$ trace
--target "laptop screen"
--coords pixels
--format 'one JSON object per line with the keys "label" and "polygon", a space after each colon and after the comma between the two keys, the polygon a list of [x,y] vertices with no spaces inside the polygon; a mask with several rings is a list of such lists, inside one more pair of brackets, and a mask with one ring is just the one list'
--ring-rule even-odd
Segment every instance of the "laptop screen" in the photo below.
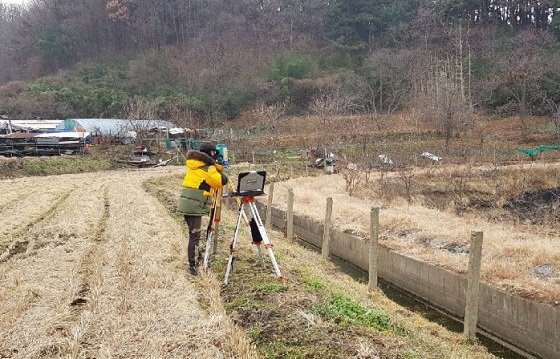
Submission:
{"label": "laptop screen", "polygon": [[248,196],[250,197],[264,194],[264,187],[266,176],[266,171],[249,171],[247,172],[241,172],[238,174],[238,178],[236,196]]}

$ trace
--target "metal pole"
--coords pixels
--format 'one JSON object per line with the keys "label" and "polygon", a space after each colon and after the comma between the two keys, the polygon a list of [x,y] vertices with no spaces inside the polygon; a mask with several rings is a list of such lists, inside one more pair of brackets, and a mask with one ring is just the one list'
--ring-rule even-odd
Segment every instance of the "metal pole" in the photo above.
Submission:
{"label": "metal pole", "polygon": [[228,285],[228,281],[229,275],[232,269],[234,258],[234,254],[236,250],[236,246],[238,237],[239,230],[242,216],[243,216],[243,208],[244,204],[242,203],[241,202],[239,209],[239,213],[235,230],[233,240],[230,246],[230,254],[226,268],[226,271],[224,279],[224,284]]}
{"label": "metal pole", "polygon": [[263,240],[263,242],[268,253],[273,266],[275,272],[281,283],[284,283],[284,278],[282,275],[273,252],[272,249],[272,244],[271,244],[263,224],[254,201],[252,199],[249,203],[253,218],[256,222],[259,232]]}

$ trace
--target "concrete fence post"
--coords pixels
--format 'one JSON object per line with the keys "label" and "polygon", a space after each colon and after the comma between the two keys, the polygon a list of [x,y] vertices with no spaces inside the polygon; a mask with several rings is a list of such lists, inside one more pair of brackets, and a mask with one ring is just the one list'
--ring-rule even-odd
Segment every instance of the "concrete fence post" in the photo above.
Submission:
{"label": "concrete fence post", "polygon": [[266,211],[265,226],[266,231],[268,232],[271,230],[272,224],[272,206],[274,187],[274,182],[269,185],[267,203]]}
{"label": "concrete fence post", "polygon": [[293,239],[293,206],[294,198],[293,189],[289,187],[288,191],[288,195],[287,214],[287,237],[288,241]]}
{"label": "concrete fence post", "polygon": [[332,197],[328,197],[327,200],[326,214],[325,219],[323,236],[322,247],[322,257],[326,259],[330,256],[330,233],[331,223],[332,207],[333,201]]}
{"label": "concrete fence post", "polygon": [[378,250],[379,228],[379,208],[375,207],[372,207],[370,217],[370,226],[369,261],[368,272],[369,276],[368,289],[371,291],[377,289],[378,283],[377,284],[378,268]]}
{"label": "concrete fence post", "polygon": [[476,329],[478,317],[479,295],[480,290],[479,286],[480,278],[481,260],[483,236],[483,232],[477,231],[472,231],[470,244],[469,265],[465,311],[463,336],[467,339],[475,339]]}

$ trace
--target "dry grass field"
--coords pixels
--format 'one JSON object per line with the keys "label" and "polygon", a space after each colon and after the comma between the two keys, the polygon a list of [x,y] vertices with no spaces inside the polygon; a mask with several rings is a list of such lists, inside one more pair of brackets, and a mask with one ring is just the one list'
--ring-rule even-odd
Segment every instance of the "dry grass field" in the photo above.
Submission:
{"label": "dry grass field", "polygon": [[157,199],[146,194],[141,185],[148,178],[183,169],[170,167],[156,171],[124,171],[42,177],[32,177],[0,181],[0,253],[0,358],[228,358],[257,357],[240,329],[226,316],[219,297],[219,286],[207,285],[208,306],[203,310],[197,301],[202,292],[187,274],[183,240],[185,235],[183,226],[169,214]]}
{"label": "dry grass field", "polygon": [[[280,285],[271,270],[261,270],[244,228],[229,286],[221,286],[230,241],[235,225],[236,211],[225,210],[221,221],[219,249],[210,271],[194,278],[187,274],[185,225],[174,209],[184,169],[180,166],[86,173],[94,161],[65,158],[63,168],[56,159],[0,159],[0,358],[402,358],[493,358],[487,350],[391,302],[380,292],[373,293],[317,254],[283,238],[282,232],[269,232],[286,285]],[[370,207],[380,207],[381,243],[389,248],[461,273],[466,273],[470,231],[484,231],[482,281],[529,298],[557,305],[560,301],[560,267],[558,195],[560,172],[557,151],[539,157],[537,161],[522,161],[514,148],[542,144],[537,121],[533,133],[520,142],[510,122],[499,120],[472,124],[469,131],[454,139],[443,162],[436,165],[417,163],[419,150],[440,151],[442,139],[433,129],[423,127],[421,134],[413,118],[399,117],[392,124],[399,132],[385,122],[374,122],[374,133],[360,133],[360,128],[371,126],[372,119],[357,119],[354,127],[343,121],[330,120],[290,119],[272,129],[276,134],[224,140],[234,152],[249,154],[255,150],[273,153],[272,162],[247,166],[239,164],[228,170],[231,179],[239,170],[265,168],[269,173],[268,182],[275,182],[273,205],[285,208],[288,188],[294,189],[296,214],[324,221],[327,196],[333,198],[333,225],[344,231],[368,237]],[[332,143],[345,151],[346,161],[359,161],[358,170],[330,175],[303,165],[294,150]],[[365,159],[374,159],[382,151],[389,151],[400,164],[393,168],[367,167]],[[69,165],[75,174],[43,175],[64,172]],[[22,177],[33,173],[44,177]]]}
{"label": "dry grass field", "polygon": [[[461,337],[395,304],[379,293],[369,293],[365,285],[356,282],[318,255],[282,238],[280,232],[269,233],[287,284],[281,286],[270,270],[259,270],[254,250],[244,233],[239,246],[239,256],[227,288],[221,285],[229,240],[221,240],[219,254],[214,260],[212,273],[189,277],[186,265],[185,225],[173,210],[184,169],[180,167],[163,167],[154,169],[112,171],[0,180],[0,302],[0,358],[258,358],[492,358],[482,346],[463,342]],[[231,239],[236,211],[224,210],[220,236]]]}
{"label": "dry grass field", "polygon": [[[507,291],[518,293],[524,297],[550,303],[556,305],[560,304],[560,229],[558,225],[559,212],[557,195],[553,195],[550,205],[539,210],[531,208],[531,203],[523,203],[533,213],[517,213],[499,208],[507,199],[496,193],[502,191],[520,198],[527,188],[520,185],[524,177],[532,176],[545,183],[530,185],[534,189],[558,187],[560,163],[529,163],[522,166],[498,170],[504,172],[493,180],[472,175],[469,179],[464,177],[464,194],[459,196],[451,180],[445,180],[449,173],[487,171],[487,166],[477,169],[443,165],[434,169],[415,169],[410,184],[408,201],[401,173],[372,172],[366,182],[364,173],[359,173],[361,183],[355,186],[350,196],[344,173],[314,177],[302,177],[275,183],[273,205],[286,208],[288,188],[292,188],[294,193],[294,213],[320,221],[324,221],[327,197],[333,197],[332,223],[337,229],[369,239],[369,216],[372,207],[380,207],[380,243],[398,252],[462,273],[468,272],[468,250],[471,231],[482,231],[484,235],[482,266],[482,280]],[[477,208],[483,198],[487,203],[488,208]]]}
{"label": "dry grass field", "polygon": [[[413,112],[379,117],[358,116],[324,119],[313,116],[286,119],[277,124],[277,133],[271,137],[253,136],[239,141],[247,148],[288,149],[316,148],[332,150],[341,159],[337,163],[339,174],[318,176],[319,171],[276,169],[283,160],[278,156],[270,158],[278,163],[269,167],[273,182],[279,179],[274,192],[274,206],[286,207],[288,188],[293,188],[295,197],[295,213],[324,221],[327,197],[333,197],[333,225],[339,229],[368,238],[370,208],[380,207],[381,243],[392,249],[460,273],[467,272],[468,250],[471,231],[484,231],[482,278],[485,282],[534,300],[560,305],[560,150],[543,152],[532,159],[518,149],[556,144],[552,119],[537,117],[525,119],[524,126],[520,118],[501,118],[475,117],[453,136],[447,145],[437,124],[422,122]],[[425,150],[443,157],[442,161],[434,162],[420,156]],[[377,157],[387,153],[395,162],[391,165],[382,164]],[[346,170],[349,163],[356,165],[356,170]]]}

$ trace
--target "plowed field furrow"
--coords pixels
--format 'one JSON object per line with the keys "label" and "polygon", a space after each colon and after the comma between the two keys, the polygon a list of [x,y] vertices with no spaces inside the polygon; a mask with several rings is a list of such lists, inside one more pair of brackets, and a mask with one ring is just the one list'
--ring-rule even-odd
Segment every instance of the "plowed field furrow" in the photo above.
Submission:
{"label": "plowed field furrow", "polygon": [[232,325],[223,311],[209,313],[199,308],[197,290],[186,270],[186,245],[183,223],[173,216],[154,198],[142,189],[142,182],[154,176],[166,176],[184,169],[172,168],[152,171],[109,172],[92,178],[92,174],[58,176],[54,178],[37,178],[29,187],[49,187],[44,191],[38,191],[33,209],[20,204],[5,209],[10,213],[11,232],[15,231],[15,223],[26,228],[17,235],[29,248],[25,252],[8,258],[0,264],[0,357],[25,358],[65,358],[98,357],[126,358],[137,357],[170,358],[199,357],[235,357],[230,346],[221,344],[217,338],[244,338],[232,334]]}
{"label": "plowed field furrow", "polygon": [[0,328],[0,348],[5,352],[17,353],[17,357],[47,358],[59,353],[64,353],[64,348],[68,348],[72,335],[71,329],[76,317],[74,313],[78,308],[73,304],[80,291],[80,275],[81,259],[85,257],[88,250],[88,243],[80,243],[76,242],[74,250],[70,252],[62,246],[56,247],[46,251],[42,251],[41,256],[32,256],[18,260],[17,268],[11,268],[9,275],[3,276],[1,293],[3,305],[0,314],[2,321]]}
{"label": "plowed field furrow", "polygon": [[221,327],[220,322],[225,319],[218,317],[208,320],[207,314],[197,307],[196,290],[186,277],[185,242],[180,224],[168,215],[166,211],[157,201],[142,190],[140,180],[126,183],[114,182],[109,191],[110,208],[103,254],[97,259],[106,263],[101,270],[103,285],[96,310],[88,319],[90,325],[84,325],[83,340],[97,345],[91,346],[80,346],[80,351],[89,357],[98,357],[104,353],[114,358],[137,357],[185,357],[186,351],[194,356],[223,357],[222,349],[215,346],[214,339]]}
{"label": "plowed field furrow", "polygon": [[8,208],[2,213],[2,217],[0,221],[0,248],[12,242],[23,232],[27,231],[29,227],[36,225],[52,212],[70,193],[72,189],[61,187],[51,187],[35,192],[33,196],[29,196],[24,198]]}
{"label": "plowed field furrow", "polygon": [[35,182],[29,180],[21,179],[16,180],[6,180],[0,181],[0,193],[2,194],[0,197],[0,213],[5,208],[11,205],[12,202],[24,199],[40,189],[36,184],[30,185]]}
{"label": "plowed field furrow", "polygon": [[[83,280],[88,274],[84,269],[91,270],[88,262],[96,244],[91,234],[96,232],[96,228],[100,227],[104,209],[104,192],[101,183],[71,193],[64,202],[59,205],[42,226],[33,226],[24,236],[22,240],[32,243],[26,255],[12,258],[3,264],[0,273],[0,299],[3,304],[0,310],[0,344],[0,354],[7,352],[34,358],[49,357],[67,352],[71,342],[72,334],[71,329],[81,318],[78,314],[87,299],[83,297],[90,294],[89,284]],[[60,183],[64,188],[72,185],[70,181]],[[80,207],[84,211],[75,211]]]}
{"label": "plowed field furrow", "polygon": [[7,192],[3,191],[5,192],[0,192],[4,195],[0,196],[1,200],[0,207],[0,215],[3,215],[3,212],[7,210],[9,208],[17,204],[17,203],[30,197],[34,194],[33,193],[13,192]]}
{"label": "plowed field furrow", "polygon": [[34,225],[25,235],[25,237],[36,241],[39,246],[44,245],[50,242],[61,244],[70,241],[74,238],[83,237],[93,237],[95,234],[100,221],[103,215],[105,202],[104,195],[106,184],[98,183],[94,183],[88,186],[80,188],[71,192],[62,204],[57,206],[43,222],[38,225]]}

